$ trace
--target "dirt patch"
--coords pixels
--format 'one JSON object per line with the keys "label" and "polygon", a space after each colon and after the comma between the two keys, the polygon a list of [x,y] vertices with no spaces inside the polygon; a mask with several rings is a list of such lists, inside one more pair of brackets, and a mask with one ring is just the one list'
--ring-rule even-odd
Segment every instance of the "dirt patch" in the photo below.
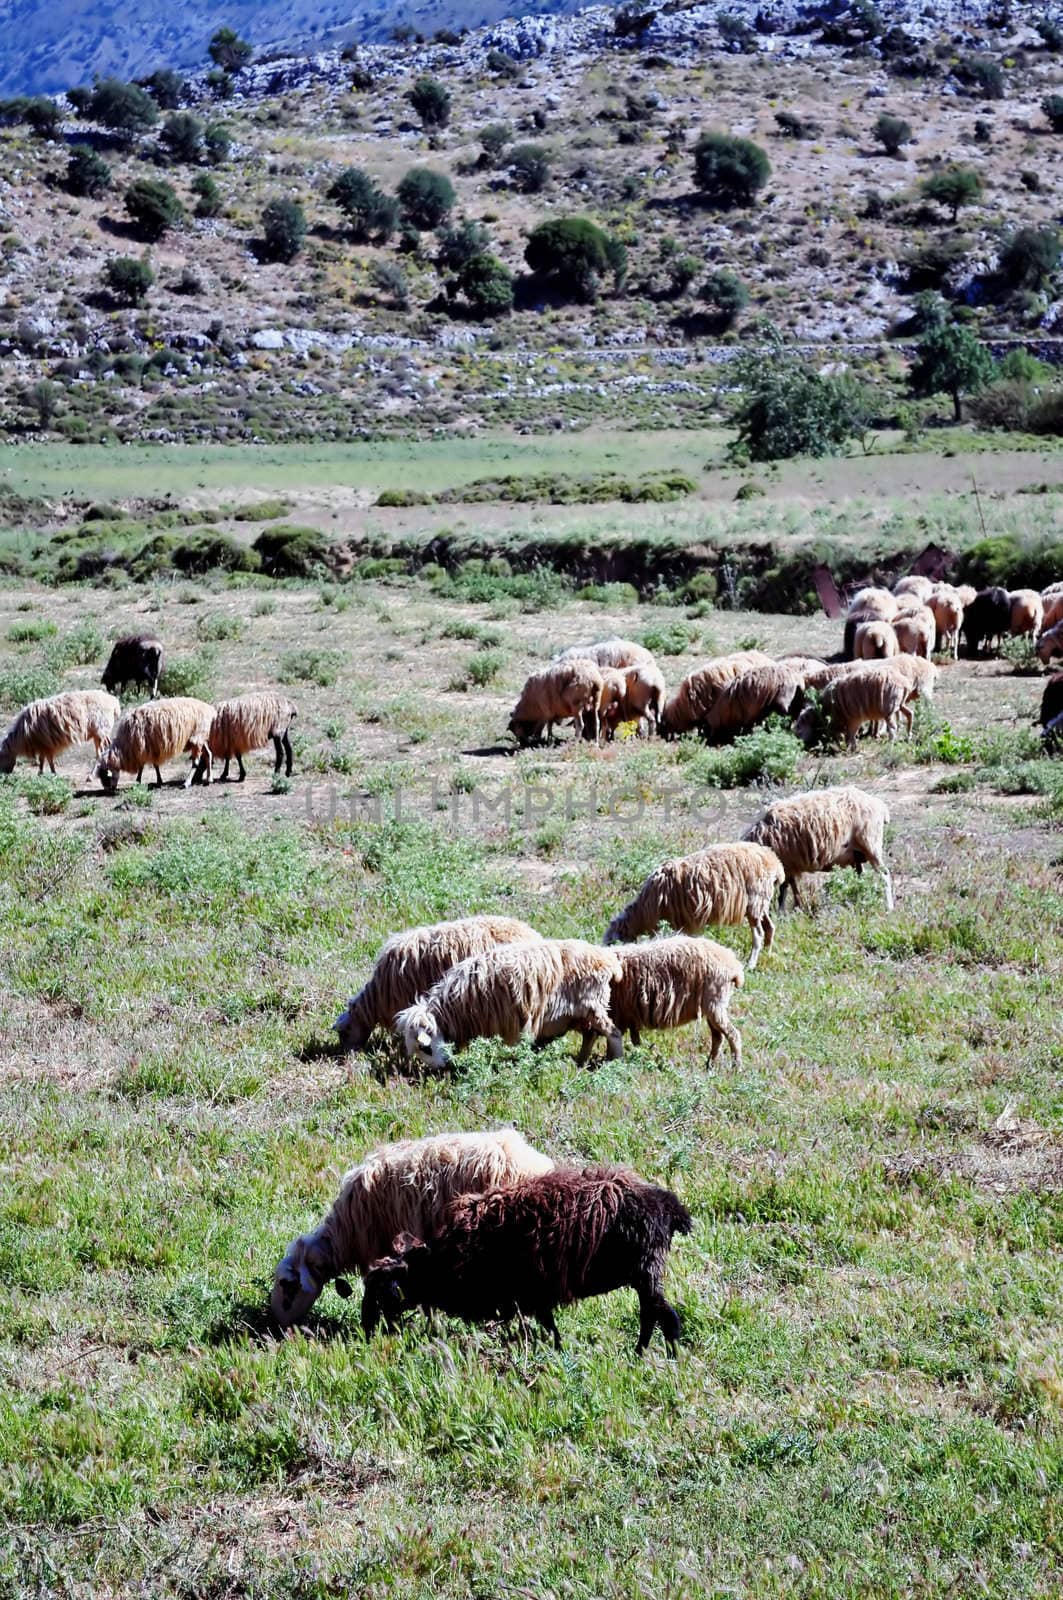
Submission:
{"label": "dirt patch", "polygon": [[1023,1193],[1063,1193],[1063,1138],[1032,1120],[1018,1118],[1009,1106],[982,1137],[956,1155],[912,1153],[896,1158],[890,1165],[894,1177],[906,1182],[919,1173],[930,1172],[944,1179],[961,1178],[979,1188],[1002,1196]]}

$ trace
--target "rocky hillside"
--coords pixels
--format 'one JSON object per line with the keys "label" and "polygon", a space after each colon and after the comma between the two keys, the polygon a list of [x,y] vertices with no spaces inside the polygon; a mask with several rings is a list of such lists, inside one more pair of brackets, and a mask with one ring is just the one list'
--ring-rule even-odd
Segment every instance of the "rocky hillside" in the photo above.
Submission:
{"label": "rocky hillside", "polygon": [[[861,371],[883,396],[896,390],[912,335],[932,311],[918,295],[934,294],[999,354],[1018,341],[1053,361],[1063,324],[1055,260],[1013,273],[1007,251],[1016,230],[1031,229],[1050,254],[1063,169],[1063,139],[1044,107],[1059,86],[1062,38],[1040,26],[1037,7],[858,5],[824,23],[799,6],[773,6],[771,32],[745,0],[727,15],[707,6],[643,13],[637,26],[608,8],[494,24],[455,42],[304,51],[251,65],[226,83],[194,73],[151,126],[125,133],[61,101],[59,126],[0,128],[0,361],[0,421],[10,434],[54,427],[71,438],[319,438],[505,423],[534,429],[600,421],[679,426],[719,416],[734,358],[770,324],[820,361]],[[567,217],[588,218],[607,252],[584,282],[531,268],[527,239],[540,222]],[[756,143],[768,163],[752,193],[738,197],[707,194],[694,154],[702,130],[721,130]],[[396,198],[411,167],[446,178],[453,195],[438,217]],[[271,249],[263,216],[278,201],[299,208],[294,249]],[[130,210],[129,190],[147,183],[172,189],[164,224]],[[370,195],[379,215],[342,209],[335,185],[343,173]],[[439,85],[444,115],[409,97],[425,76]],[[932,183],[962,173],[958,199]]]}

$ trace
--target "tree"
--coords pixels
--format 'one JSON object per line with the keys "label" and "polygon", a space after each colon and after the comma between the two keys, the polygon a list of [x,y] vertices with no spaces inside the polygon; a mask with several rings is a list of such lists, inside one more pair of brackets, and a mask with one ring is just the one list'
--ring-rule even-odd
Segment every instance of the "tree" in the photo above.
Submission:
{"label": "tree", "polygon": [[1059,267],[1063,248],[1059,230],[1053,227],[1039,227],[1027,226],[1017,230],[1005,243],[1000,259],[1000,271],[1006,285],[1013,290],[1042,290],[1048,286]]}
{"label": "tree", "polygon": [[960,208],[976,202],[982,197],[983,187],[979,173],[974,168],[955,165],[933,174],[923,181],[921,190],[924,197],[949,209],[952,221],[956,222]]}
{"label": "tree", "polygon": [[188,83],[177,72],[169,68],[163,68],[157,70],[141,81],[141,85],[152,97],[162,110],[177,110],[188,90]]}
{"label": "tree", "polygon": [[512,310],[514,298],[514,278],[512,272],[496,257],[486,252],[473,257],[464,264],[457,277],[457,289],[464,297],[474,315],[484,318],[506,315]]}
{"label": "tree", "polygon": [[60,392],[57,385],[45,378],[25,388],[21,397],[23,403],[34,414],[38,428],[45,431],[56,418],[60,408]]}
{"label": "tree", "polygon": [[988,385],[994,374],[994,364],[990,353],[969,330],[953,322],[927,332],[919,342],[915,360],[909,374],[910,387],[916,396],[927,396],[937,393],[948,393],[953,398],[955,421],[960,423],[963,418],[962,404],[965,395],[978,393]]}
{"label": "tree", "polygon": [[725,208],[751,204],[757,192],[766,184],[771,172],[770,162],[762,148],[749,140],[725,134],[707,132],[700,136],[694,148],[695,179],[700,193],[712,204]]}
{"label": "tree", "polygon": [[399,184],[397,194],[401,214],[404,221],[419,229],[434,229],[444,222],[452,209],[456,198],[453,186],[445,174],[426,167],[414,167],[409,170]]}
{"label": "tree", "polygon": [[1041,108],[1054,133],[1063,133],[1063,94],[1052,94],[1042,99]]}
{"label": "tree", "polygon": [[296,201],[289,198],[280,198],[269,202],[262,212],[262,227],[266,259],[290,263],[301,249],[307,230],[307,222],[302,206]]}
{"label": "tree", "polygon": [[210,121],[203,130],[203,146],[205,159],[212,166],[222,166],[231,152],[232,138],[229,128],[224,124],[217,121]]}
{"label": "tree", "polygon": [[105,285],[116,299],[129,306],[137,306],[143,303],[155,280],[153,269],[146,258],[115,257],[106,262],[103,273]]}
{"label": "tree", "polygon": [[387,297],[397,309],[407,309],[409,302],[409,284],[406,274],[401,266],[393,260],[378,260],[373,261],[370,270],[370,275],[373,285],[379,293]]}
{"label": "tree", "polygon": [[461,223],[442,232],[439,236],[439,246],[436,262],[442,272],[459,273],[468,262],[487,253],[490,245],[490,239],[487,229],[481,224],[471,219],[464,219]]}
{"label": "tree", "polygon": [[366,242],[372,239],[385,242],[396,229],[398,218],[398,203],[384,192],[370,175],[358,168],[348,167],[341,172],[329,187],[327,195],[344,213],[348,221],[352,236],[358,242]]}
{"label": "tree", "polygon": [[0,123],[25,123],[37,137],[52,138],[58,133],[62,120],[62,114],[57,103],[47,96],[20,96],[0,102]]}
{"label": "tree", "polygon": [[153,98],[137,85],[112,78],[101,80],[94,88],[88,108],[90,116],[109,130],[125,139],[129,139],[154,127],[158,119],[158,108]]}
{"label": "tree", "polygon": [[541,223],[529,233],[524,257],[532,271],[547,278],[563,293],[585,302],[593,302],[599,294],[601,277],[611,268],[616,272],[615,253],[609,236],[588,218],[568,216]]}
{"label": "tree", "polygon": [[159,136],[171,162],[192,165],[201,162],[204,152],[204,126],[198,117],[187,111],[173,113],[166,118]]}
{"label": "tree", "polygon": [[721,327],[728,329],[732,327],[749,301],[748,291],[737,276],[727,269],[711,272],[699,289],[699,297],[714,308]]}
{"label": "tree", "polygon": [[184,219],[184,208],[172,186],[166,180],[147,178],[137,180],[126,189],[124,200],[125,208],[140,232],[149,239],[157,240],[170,228],[179,224]]}
{"label": "tree", "polygon": [[96,152],[86,147],[77,147],[71,151],[65,176],[65,185],[69,193],[78,196],[96,198],[109,188],[112,176],[110,167]]}
{"label": "tree", "polygon": [[421,76],[414,84],[406,97],[427,131],[445,127],[450,120],[451,97],[445,86],[432,76]]}
{"label": "tree", "polygon": [[550,157],[545,148],[537,143],[524,143],[514,146],[505,162],[514,188],[523,193],[540,193],[548,182],[550,171]]}
{"label": "tree", "polygon": [[222,195],[214,178],[209,173],[199,173],[192,179],[191,188],[196,197],[195,214],[201,218],[212,218],[220,214],[222,207]]}
{"label": "tree", "polygon": [[911,142],[913,135],[911,126],[904,118],[883,111],[877,118],[872,130],[873,137],[881,144],[885,153],[890,156],[896,156],[905,144]]}
{"label": "tree", "polygon": [[230,27],[218,27],[208,44],[208,54],[217,67],[228,73],[237,73],[250,64],[253,57],[253,48],[251,44],[237,35]]}
{"label": "tree", "polygon": [[851,438],[858,436],[866,426],[851,385],[843,380],[822,376],[804,360],[787,351],[778,333],[769,333],[769,350],[740,363],[736,373],[745,395],[737,412],[738,435],[733,450],[755,461],[786,459],[801,455],[819,457],[840,452]]}
{"label": "tree", "polygon": [[502,155],[512,138],[512,129],[508,123],[498,122],[486,125],[481,131],[479,139],[487,165],[495,166],[499,164]]}

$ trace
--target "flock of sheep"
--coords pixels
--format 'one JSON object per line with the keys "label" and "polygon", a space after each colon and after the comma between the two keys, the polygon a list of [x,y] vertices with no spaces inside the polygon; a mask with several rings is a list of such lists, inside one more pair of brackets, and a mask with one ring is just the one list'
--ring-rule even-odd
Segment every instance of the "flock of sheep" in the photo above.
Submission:
{"label": "flock of sheep", "polygon": [[[887,910],[894,902],[883,846],[888,810],[880,798],[847,786],[814,790],[772,803],[736,840],[660,864],[606,927],[601,944],[545,937],[518,919],[483,914],[397,933],[385,943],[366,982],[335,1023],[342,1051],[361,1050],[377,1028],[397,1034],[408,1059],[437,1072],[475,1038],[545,1042],[578,1031],[582,1065],[600,1037],[610,1058],[622,1056],[625,1032],[638,1045],[642,1031],[707,1023],[714,1061],[725,1040],[738,1066],[743,1042],[728,1012],[745,970],[733,951],[701,935],[706,928],[750,924],[750,971],[776,936],[771,910],[810,873],[868,865],[883,876]],[[329,1281],[346,1297],[350,1271],[363,1276],[362,1324],[366,1334],[418,1307],[475,1322],[533,1317],[561,1347],[554,1314],[559,1307],[629,1286],[640,1298],[639,1353],[658,1327],[673,1353],[681,1324],[663,1293],[664,1268],[674,1235],[691,1231],[691,1217],[677,1196],[622,1167],[560,1167],[511,1128],[495,1132],[446,1134],[384,1146],[350,1171],[321,1226],[293,1241],[276,1269],[269,1307],[278,1328],[300,1324]],[[552,734],[555,723],[571,719],[578,734],[599,742],[627,721],[670,738],[694,730],[713,741],[733,737],[774,712],[789,713],[806,741],[831,731],[853,743],[860,729],[911,727],[913,701],[934,694],[934,648],[956,658],[961,633],[972,655],[1005,633],[1034,633],[1041,660],[1063,653],[1063,583],[1043,592],[965,591],[911,576],[889,591],[869,586],[853,597],[845,624],[843,659],[830,663],[794,653],[774,660],[753,649],[718,657],[688,674],[671,697],[649,650],[619,638],[567,650],[526,682],[509,726],[522,745]],[[62,750],[90,740],[96,749],[95,775],[112,791],[122,771],[135,772],[189,756],[187,783],[211,779],[213,760],[232,761],[271,742],[291,773],[289,730],[296,708],[279,693],[257,692],[214,706],[189,697],[153,698],[122,713],[113,691],[135,681],[156,696],[165,656],[157,639],[133,635],[116,643],[99,691],[69,691],[26,706],[0,741],[0,771],[10,771],[20,756],[51,765]],[[1063,725],[1063,672],[1047,685],[1041,717],[1047,729]]]}
{"label": "flock of sheep", "polygon": [[[1033,636],[1037,658],[1046,663],[1063,654],[1063,582],[1042,591],[957,587],[914,575],[900,579],[893,591],[869,585],[853,595],[846,617],[841,658],[830,662],[793,651],[775,659],[755,649],[716,656],[687,675],[669,698],[659,665],[644,646],[619,638],[568,648],[528,678],[510,718],[509,730],[521,746],[552,737],[555,724],[570,720],[578,737],[609,741],[623,722],[670,739],[692,731],[717,744],[747,732],[774,713],[793,718],[795,732],[807,745],[822,739],[844,739],[852,749],[860,731],[884,728],[892,740],[902,723],[910,733],[915,700],[932,698],[939,671],[930,658],[935,653],[957,659],[961,636],[972,657],[1012,636]],[[1062,693],[1053,677],[1042,710],[1042,724],[1051,735],[1063,731],[1063,724],[1048,728],[1063,706],[1046,715]]]}
{"label": "flock of sheep", "polygon": [[246,777],[243,755],[274,743],[276,773],[284,763],[287,776],[293,771],[289,731],[297,709],[284,695],[271,691],[256,691],[213,705],[189,696],[153,698],[123,712],[114,691],[136,683],[155,696],[165,661],[163,647],[155,638],[132,634],[116,641],[102,676],[104,690],[71,690],[31,702],[19,712],[0,741],[0,772],[11,772],[19,758],[37,761],[39,773],[47,765],[55,773],[55,758],[76,745],[92,742],[97,756],[92,772],[107,793],[116,791],[122,772],[135,773],[138,784],[147,765],[154,768],[158,787],[162,785],[161,767],[173,760],[191,757],[184,786],[197,782],[211,783],[214,760],[223,761],[222,781],[227,781],[231,760],[237,761],[240,782]]}

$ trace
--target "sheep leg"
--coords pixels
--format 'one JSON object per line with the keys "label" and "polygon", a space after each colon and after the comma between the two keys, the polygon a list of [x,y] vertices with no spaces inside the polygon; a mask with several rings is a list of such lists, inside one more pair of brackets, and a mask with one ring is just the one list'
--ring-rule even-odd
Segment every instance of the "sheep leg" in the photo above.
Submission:
{"label": "sheep leg", "polygon": [[138,785],[142,783],[142,778],[143,766],[138,769],[137,773],[136,782]]}
{"label": "sheep leg", "polygon": [[752,944],[748,967],[749,972],[755,970],[764,942],[764,935],[760,921],[750,913],[748,918],[752,933]]}
{"label": "sheep leg", "polygon": [[576,1063],[578,1067],[586,1066],[590,1059],[591,1053],[598,1036],[594,1030],[583,1030],[581,1034],[581,1047],[578,1053]]}
{"label": "sheep leg", "polygon": [[285,754],[285,768],[286,776],[291,777],[293,769],[293,756],[289,733],[286,731],[283,736],[282,741]]}
{"label": "sheep leg", "polygon": [[282,740],[280,736],[274,734],[273,741],[275,752],[275,757],[274,774],[280,773],[283,757],[283,751]]}
{"label": "sheep leg", "polygon": [[731,1022],[725,1013],[717,1012],[709,1018],[709,1024],[713,1034],[713,1043],[710,1061],[716,1061],[723,1040],[725,1039],[732,1055],[734,1066],[741,1066],[741,1035]]}
{"label": "sheep leg", "polygon": [[563,1347],[561,1337],[554,1318],[552,1308],[546,1308],[537,1311],[535,1314],[538,1321],[546,1333],[551,1336],[555,1350],[561,1351]]}
{"label": "sheep leg", "polygon": [[775,925],[770,916],[770,913],[765,912],[762,918],[761,925],[764,933],[763,948],[766,951],[770,951],[773,945],[775,933]]}
{"label": "sheep leg", "polygon": [[156,787],[160,789],[163,785],[163,780],[160,768],[157,764],[153,764],[156,777]]}
{"label": "sheep leg", "polygon": [[242,759],[242,755],[238,752],[236,757],[238,768],[238,782],[244,782],[246,778],[246,771]]}
{"label": "sheep leg", "polygon": [[633,1046],[638,1047],[641,1043],[641,1038],[640,1029],[633,1025],[629,1030],[629,1035]]}
{"label": "sheep leg", "polygon": [[912,734],[914,719],[912,707],[907,703],[900,708],[900,717],[906,721],[906,731],[905,735],[910,741]]}
{"label": "sheep leg", "polygon": [[885,904],[887,912],[892,912],[894,908],[894,899],[891,873],[884,863],[878,863],[878,869],[883,877],[885,897]]}
{"label": "sheep leg", "polygon": [[680,1333],[680,1320],[675,1310],[664,1298],[658,1285],[648,1280],[644,1280],[634,1286],[639,1297],[640,1315],[639,1337],[635,1354],[641,1356],[650,1345],[655,1327],[660,1327],[670,1356],[675,1357],[677,1341]]}

